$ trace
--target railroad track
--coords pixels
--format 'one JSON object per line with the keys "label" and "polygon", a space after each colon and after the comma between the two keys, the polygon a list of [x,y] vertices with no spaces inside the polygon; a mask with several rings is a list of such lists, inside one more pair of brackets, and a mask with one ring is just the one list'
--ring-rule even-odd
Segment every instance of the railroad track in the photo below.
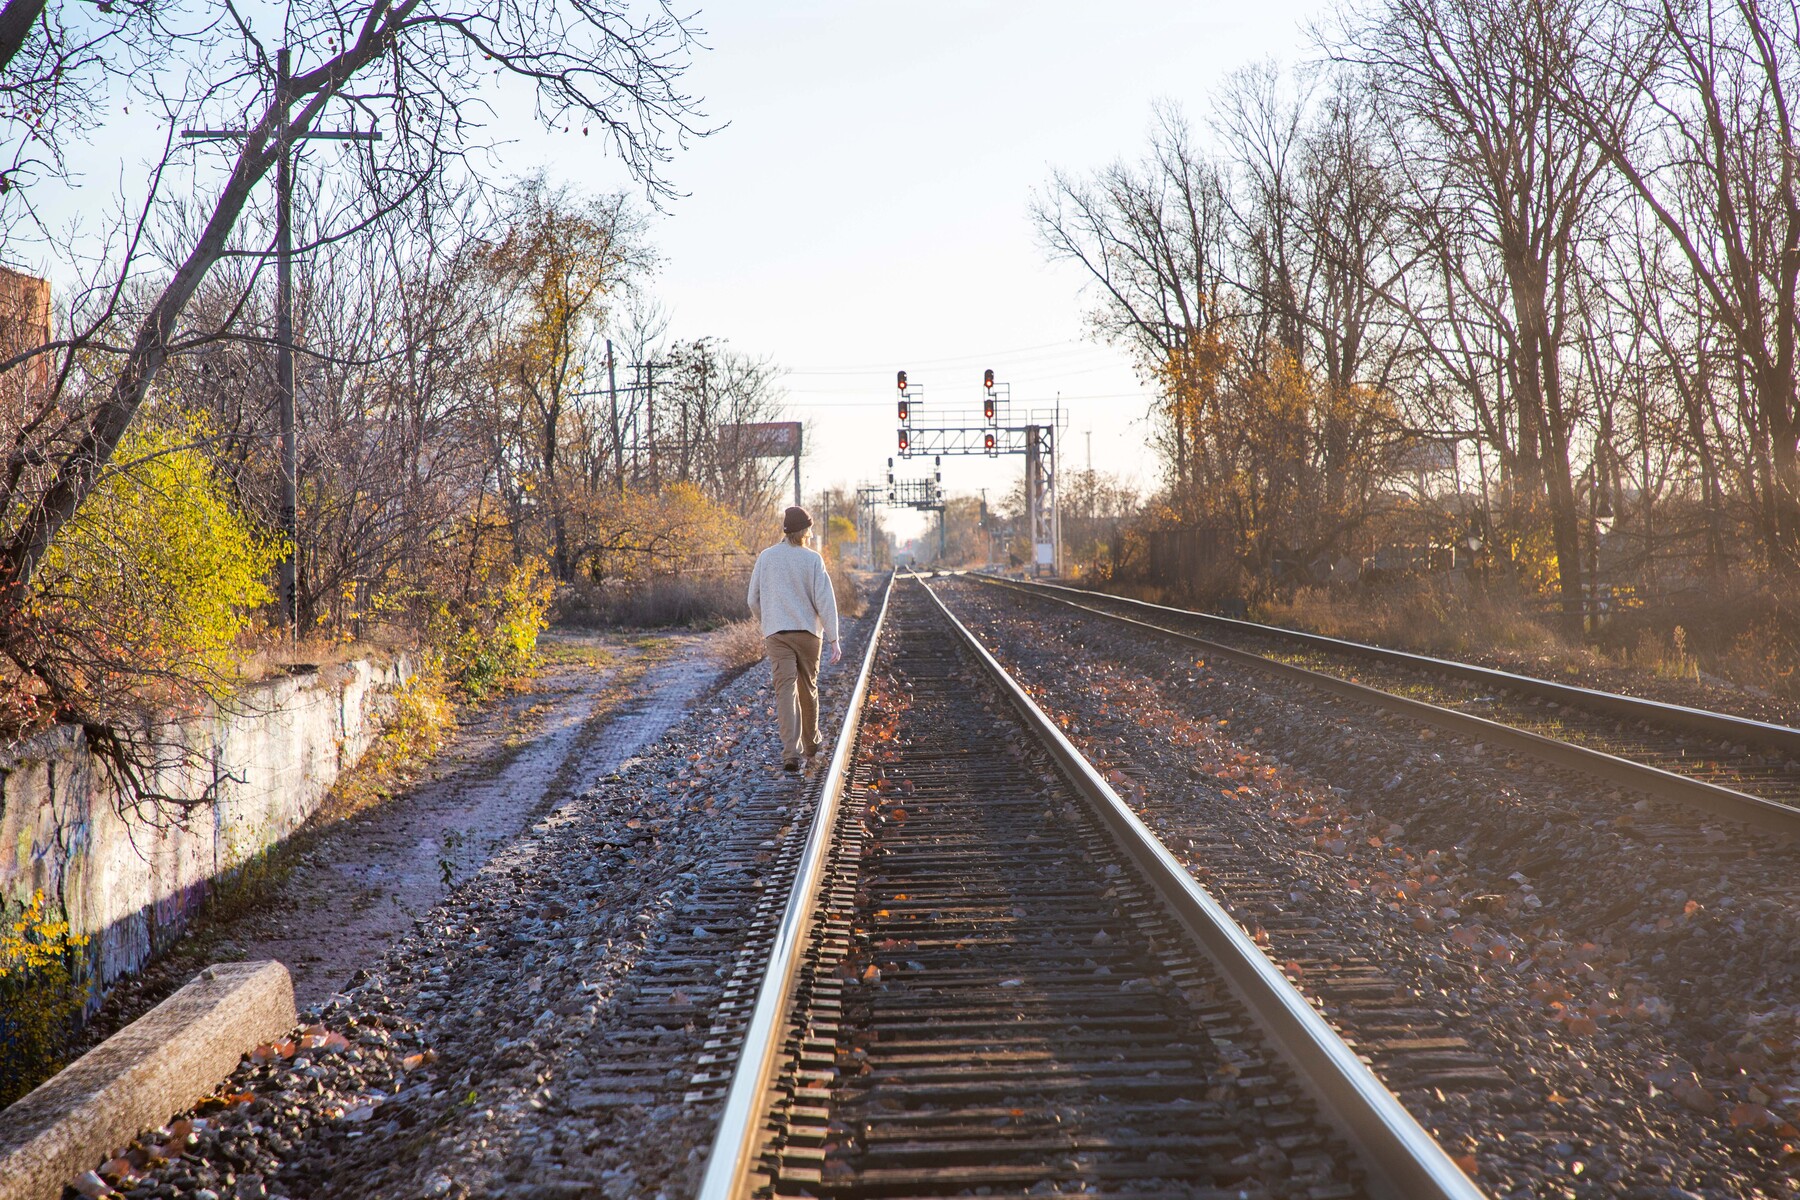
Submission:
{"label": "railroad track", "polygon": [[1340,695],[1417,718],[1445,729],[1691,805],[1789,837],[1800,835],[1800,730],[1768,722],[1574,686],[1498,670],[1057,585],[1018,582],[974,574],[986,584],[1175,639],[1215,656],[1276,673]]}
{"label": "railroad track", "polygon": [[768,968],[743,1034],[701,1195],[708,1200],[757,1195],[908,1197],[1071,1193],[1131,1196],[1478,1197],[1478,1191],[1237,926],[1170,855],[942,604],[917,581],[894,584],[874,636],[778,926],[766,934]]}

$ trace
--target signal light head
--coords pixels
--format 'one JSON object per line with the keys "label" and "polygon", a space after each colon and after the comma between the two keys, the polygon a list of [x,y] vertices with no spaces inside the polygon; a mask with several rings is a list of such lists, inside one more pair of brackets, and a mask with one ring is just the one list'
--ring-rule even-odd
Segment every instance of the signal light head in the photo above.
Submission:
{"label": "signal light head", "polygon": [[898,432],[898,447],[900,451],[904,452],[909,449],[910,441],[909,436],[906,430],[903,429]]}
{"label": "signal light head", "polygon": [[903,399],[898,402],[898,416],[903,423],[909,419],[910,406],[908,401]]}
{"label": "signal light head", "polygon": [[984,370],[983,383],[984,388],[990,391],[995,387],[995,375],[993,369]]}
{"label": "signal light head", "polygon": [[991,452],[996,449],[996,436],[992,433],[988,433],[984,435],[984,449]]}
{"label": "signal light head", "polygon": [[995,401],[991,395],[984,399],[983,410],[985,419],[991,421],[995,419],[996,413]]}
{"label": "signal light head", "polygon": [[897,372],[897,389],[903,391],[907,388],[907,373],[904,369]]}

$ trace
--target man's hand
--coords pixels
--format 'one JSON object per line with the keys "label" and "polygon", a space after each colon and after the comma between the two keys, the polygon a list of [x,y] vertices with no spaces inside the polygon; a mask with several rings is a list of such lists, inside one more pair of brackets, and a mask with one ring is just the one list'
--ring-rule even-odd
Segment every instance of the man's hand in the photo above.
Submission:
{"label": "man's hand", "polygon": [[830,645],[828,664],[834,666],[840,662],[842,658],[842,651],[840,642],[832,642]]}

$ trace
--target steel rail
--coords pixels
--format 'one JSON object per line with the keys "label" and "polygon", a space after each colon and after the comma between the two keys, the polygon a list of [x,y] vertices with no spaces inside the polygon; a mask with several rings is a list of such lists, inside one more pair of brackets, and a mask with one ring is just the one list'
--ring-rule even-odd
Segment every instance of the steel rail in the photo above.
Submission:
{"label": "steel rail", "polygon": [[1005,580],[985,575],[975,575],[984,581],[1027,591],[1085,596],[1225,627],[1248,634],[1286,640],[1340,654],[1427,670],[1449,677],[1568,703],[1610,716],[1650,722],[1712,738],[1755,743],[1800,759],[1800,729],[1765,721],[1639,697],[1628,696],[1462,662],[1145,601],[1066,585]]}
{"label": "steel rail", "polygon": [[[1388,709],[1462,736],[1529,755],[1559,766],[1596,776],[1614,784],[1643,790],[1787,837],[1800,836],[1800,809],[1646,764],[1518,728],[1475,715],[1421,701],[1333,675],[1273,659],[1179,630],[1052,594],[1046,588],[1078,594],[1093,594],[1054,585],[1034,585],[1022,588],[1012,582],[976,576],[997,586],[1030,594],[1114,621],[1146,630],[1192,645],[1215,657],[1244,664],[1354,701]],[[1131,600],[1148,608],[1184,615],[1205,616]],[[1260,631],[1264,626],[1234,622]]]}
{"label": "steel rail", "polygon": [[920,583],[1028,725],[1053,756],[1072,785],[1087,798],[1120,845],[1203,948],[1320,1105],[1322,1111],[1357,1147],[1376,1184],[1386,1195],[1404,1200],[1480,1200],[1484,1195],[1320,1015],[1224,908],[1201,886],[936,593],[921,578]]}
{"label": "steel rail", "polygon": [[890,575],[836,743],[786,905],[771,946],[767,968],[746,1028],[744,1043],[727,1092],[709,1159],[697,1196],[699,1200],[733,1200],[750,1194],[750,1169],[759,1151],[768,1099],[767,1086],[775,1070],[790,1015],[794,980],[799,970],[816,908],[816,897],[842,796],[847,786],[850,761],[895,579]]}

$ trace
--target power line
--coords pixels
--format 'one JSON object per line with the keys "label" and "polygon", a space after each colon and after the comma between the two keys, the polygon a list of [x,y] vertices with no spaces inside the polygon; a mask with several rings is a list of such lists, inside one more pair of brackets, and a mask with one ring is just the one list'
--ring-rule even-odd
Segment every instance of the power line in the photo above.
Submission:
{"label": "power line", "polygon": [[[969,364],[984,363],[1014,355],[1052,351],[1061,348],[1065,353],[1104,352],[1105,348],[1091,343],[1074,342],[1066,340],[1025,347],[989,351],[975,354],[912,362],[909,369],[918,370],[948,369]],[[895,370],[894,362],[860,365],[844,365],[782,372],[791,375],[845,375]]]}
{"label": "power line", "polygon": [[[848,399],[844,400],[787,400],[786,407],[801,408],[890,408],[892,401],[884,399]],[[1142,400],[1154,398],[1154,391],[1146,390],[1140,392],[1120,393],[1064,394],[1062,400],[1102,400],[1125,399]],[[811,392],[804,390],[789,389],[790,394],[834,395],[839,393],[826,390]]]}
{"label": "power line", "polygon": [[[1055,380],[1072,376],[1121,370],[1122,364],[1116,362],[1109,362],[1091,366],[1077,366],[1064,369],[1054,369],[1037,373],[1013,377],[1023,382],[1029,382],[1035,380]],[[799,376],[844,375],[866,376],[872,372],[784,372],[782,377]]]}

